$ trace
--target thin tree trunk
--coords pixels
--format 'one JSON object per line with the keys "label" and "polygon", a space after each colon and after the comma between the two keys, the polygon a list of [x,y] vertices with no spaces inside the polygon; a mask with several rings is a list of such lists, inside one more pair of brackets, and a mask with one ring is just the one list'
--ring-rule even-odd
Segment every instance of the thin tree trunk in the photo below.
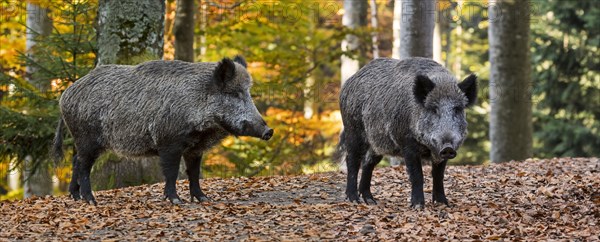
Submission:
{"label": "thin tree trunk", "polygon": [[433,59],[437,62],[443,65],[445,64],[442,59],[442,28],[441,30],[442,25],[439,20],[435,23],[433,38]]}
{"label": "thin tree trunk", "polygon": [[[314,87],[315,85],[315,81],[314,77],[312,73],[308,73],[305,81],[303,90],[304,98],[304,119],[311,119],[315,113],[314,111],[315,107],[315,99],[316,91]],[[314,52],[312,48],[308,47],[306,56],[305,58],[307,66],[310,68],[315,65],[314,61]],[[308,24],[309,36],[314,34],[315,25],[313,21],[309,21]],[[319,16],[313,16],[313,19],[317,19]]]}
{"label": "thin tree trunk", "polygon": [[395,0],[394,4],[393,17],[393,41],[392,58],[396,59],[400,59],[400,51],[401,39],[400,32],[401,34],[400,28],[402,20],[402,0]]}
{"label": "thin tree trunk", "polygon": [[[314,99],[314,93],[311,93],[316,90],[314,90],[315,80],[312,74],[308,74],[308,75],[305,82],[305,86],[303,91],[305,100],[304,103],[304,115],[305,119],[310,119],[313,117],[314,113],[314,104],[315,106]],[[309,65],[313,63],[308,62]]]}
{"label": "thin tree trunk", "polygon": [[450,60],[452,56],[451,54],[452,38],[452,29],[449,23],[449,20],[444,20],[447,22],[444,22],[444,28],[445,38],[446,42],[444,47],[444,51],[446,55],[446,57],[444,61],[444,66],[447,68],[451,67],[450,66]]}
{"label": "thin tree trunk", "polygon": [[9,164],[8,183],[9,192],[10,191],[17,190],[21,188],[20,179],[21,175],[20,170],[15,161],[11,161]]}
{"label": "thin tree trunk", "polygon": [[[48,36],[52,30],[52,21],[48,16],[49,10],[33,3],[27,3],[27,15],[26,24],[27,28],[26,35],[26,53],[29,59],[35,63],[38,58],[35,49],[38,39]],[[30,156],[26,156],[24,164],[23,183],[25,198],[33,196],[40,196],[52,194],[52,180],[50,170],[42,161],[36,161]],[[47,93],[50,89],[50,81],[35,78],[35,74],[38,70],[37,66],[31,64],[26,66],[26,79],[36,87],[42,93]]]}
{"label": "thin tree trunk", "polygon": [[379,58],[378,37],[378,29],[377,31],[378,25],[378,15],[377,11],[378,11],[376,0],[370,0],[371,18],[371,26],[373,30],[372,34],[371,32],[372,38],[372,47],[373,59]]}
{"label": "thin tree trunk", "polygon": [[529,12],[530,5],[529,1],[516,1],[500,0],[491,2],[489,8],[490,24],[489,28],[490,70],[490,101],[491,105],[490,120],[490,133],[491,147],[490,158],[492,162],[504,162],[514,160],[523,160],[532,156],[531,86],[530,76],[531,72],[529,50]]}
{"label": "thin tree trunk", "polygon": [[174,27],[175,45],[174,43],[175,53],[175,59],[190,62],[194,62],[194,47],[193,49],[194,41],[194,22],[195,9],[194,0],[177,0],[177,6]]}
{"label": "thin tree trunk", "polygon": [[456,29],[455,30],[456,42],[455,46],[456,46],[455,52],[456,54],[454,58],[454,62],[452,67],[452,71],[455,75],[460,76],[462,76],[462,44],[463,46],[462,35],[463,29],[461,25],[457,25]]}
{"label": "thin tree trunk", "polygon": [[[347,28],[352,30],[363,27],[367,25],[367,1],[344,0],[344,15],[341,23]],[[353,59],[352,56],[342,55],[341,60],[341,81],[343,83],[350,77],[360,69],[360,63],[358,59]],[[353,53],[359,52],[361,47],[360,40],[358,36],[351,34],[347,34],[341,45],[342,50]]]}
{"label": "thin tree trunk", "polygon": [[207,24],[208,18],[207,20],[208,11],[208,7],[206,3],[205,3],[201,5],[200,15],[201,13],[201,15],[199,19],[200,23],[200,34],[198,43],[199,47],[197,51],[199,51],[199,53],[198,53],[201,57],[201,58],[205,56],[207,48],[206,41],[206,36]]}

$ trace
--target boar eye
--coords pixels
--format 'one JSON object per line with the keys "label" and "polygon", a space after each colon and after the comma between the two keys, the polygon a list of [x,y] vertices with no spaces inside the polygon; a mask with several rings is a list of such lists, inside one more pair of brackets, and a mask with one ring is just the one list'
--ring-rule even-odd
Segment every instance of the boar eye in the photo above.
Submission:
{"label": "boar eye", "polygon": [[428,111],[437,115],[439,114],[438,108],[434,106],[432,106],[428,108],[430,110]]}
{"label": "boar eye", "polygon": [[238,98],[243,98],[243,94],[239,92],[227,92],[226,94],[231,97]]}
{"label": "boar eye", "polygon": [[457,106],[458,107],[454,107],[453,109],[455,113],[462,113],[464,109],[463,107]]}

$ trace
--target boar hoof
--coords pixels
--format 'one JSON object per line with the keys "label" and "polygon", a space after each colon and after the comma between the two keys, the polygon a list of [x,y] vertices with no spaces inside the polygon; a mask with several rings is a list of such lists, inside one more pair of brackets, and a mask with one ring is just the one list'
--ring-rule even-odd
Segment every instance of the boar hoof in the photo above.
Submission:
{"label": "boar hoof", "polygon": [[175,205],[179,205],[183,204],[183,201],[179,198],[171,198],[173,199],[169,199],[172,204]]}
{"label": "boar hoof", "polygon": [[360,200],[358,194],[349,194],[351,195],[347,195],[348,200],[353,203],[355,202],[359,204],[360,202]]}
{"label": "boar hoof", "polygon": [[363,197],[364,202],[368,205],[376,205],[377,203],[375,199],[373,198],[367,198]]}
{"label": "boar hoof", "polygon": [[424,199],[413,199],[411,202],[411,207],[418,209],[420,209],[424,208],[425,204]]}
{"label": "boar hoof", "polygon": [[78,193],[71,193],[71,197],[76,201],[80,200],[81,198],[80,194]]}
{"label": "boar hoof", "polygon": [[414,204],[412,205],[411,206],[411,207],[417,210],[423,210],[424,208],[424,204]]}
{"label": "boar hoof", "polygon": [[369,193],[367,194],[362,194],[362,197],[364,201],[367,205],[375,205],[377,204],[376,200],[373,196],[373,195]]}
{"label": "boar hoof", "polygon": [[94,198],[90,199],[86,199],[86,203],[88,203],[90,205],[96,206],[97,204],[97,203]]}
{"label": "boar hoof", "polygon": [[446,204],[444,205],[449,206],[449,202],[448,201],[446,198],[447,197],[442,197],[434,196],[433,199],[433,203],[436,204]]}
{"label": "boar hoof", "polygon": [[197,201],[200,203],[205,202],[210,202],[211,200],[210,198],[204,195],[197,196],[193,195],[192,194],[190,201],[193,202],[196,200]]}
{"label": "boar hoof", "polygon": [[95,205],[93,206],[97,205],[97,203],[94,197],[91,194],[87,196],[85,194],[83,197],[86,203],[88,203],[90,205]]}

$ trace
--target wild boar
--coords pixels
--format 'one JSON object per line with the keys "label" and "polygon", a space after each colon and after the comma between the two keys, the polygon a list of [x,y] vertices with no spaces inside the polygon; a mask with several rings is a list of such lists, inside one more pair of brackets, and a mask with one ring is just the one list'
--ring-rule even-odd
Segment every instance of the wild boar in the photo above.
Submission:
{"label": "wild boar", "polygon": [[[346,194],[349,200],[359,202],[359,193],[367,204],[376,203],[370,188],[373,169],[381,160],[384,155],[404,157],[411,186],[411,207],[424,207],[422,159],[432,160],[433,201],[448,204],[443,185],[444,174],[447,161],[455,157],[467,134],[466,108],[477,102],[477,78],[473,73],[459,83],[449,71],[434,61],[426,58],[412,58],[401,60],[380,58],[370,62],[345,82],[341,90],[340,99],[340,107],[344,127],[337,150],[339,158],[344,159],[347,165],[347,183]],[[362,166],[362,175],[357,189],[357,175]]]}
{"label": "wild boar", "polygon": [[71,196],[77,200],[81,198],[92,204],[96,204],[90,185],[90,172],[94,162],[102,152],[110,150],[120,155],[130,157],[159,156],[166,183],[164,191],[166,198],[176,205],[182,202],[176,191],[176,181],[181,158],[183,156],[189,181],[189,187],[192,200],[204,201],[208,199],[201,189],[199,183],[199,176],[202,153],[229,135],[257,137],[267,141],[273,136],[273,130],[267,126],[253,102],[249,91],[253,81],[246,69],[246,62],[243,57],[238,56],[233,60],[226,58],[217,63],[190,63],[179,61],[151,61],[134,66],[118,65],[105,65],[99,66],[67,88],[62,95],[59,102],[61,117],[56,133],[53,150],[57,159],[62,159],[62,149],[63,131],[65,125],[74,140],[76,154],[73,160],[73,174],[69,189]]}

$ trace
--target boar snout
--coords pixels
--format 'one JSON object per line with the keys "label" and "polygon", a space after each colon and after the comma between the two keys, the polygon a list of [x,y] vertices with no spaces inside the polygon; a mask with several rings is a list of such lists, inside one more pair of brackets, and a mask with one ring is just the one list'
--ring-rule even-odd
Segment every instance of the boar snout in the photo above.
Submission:
{"label": "boar snout", "polygon": [[274,132],[274,130],[270,128],[267,128],[267,129],[264,133],[261,138],[262,139],[266,141],[267,141],[273,136]]}
{"label": "boar snout", "polygon": [[457,154],[454,148],[453,149],[451,145],[444,145],[444,149],[443,147],[439,154],[442,159],[446,160],[455,158]]}
{"label": "boar snout", "polygon": [[242,121],[242,130],[241,135],[244,136],[249,136],[259,138],[264,140],[268,140],[272,137],[274,133],[273,129],[269,128],[264,120],[262,120],[259,122],[254,122],[246,120]]}

